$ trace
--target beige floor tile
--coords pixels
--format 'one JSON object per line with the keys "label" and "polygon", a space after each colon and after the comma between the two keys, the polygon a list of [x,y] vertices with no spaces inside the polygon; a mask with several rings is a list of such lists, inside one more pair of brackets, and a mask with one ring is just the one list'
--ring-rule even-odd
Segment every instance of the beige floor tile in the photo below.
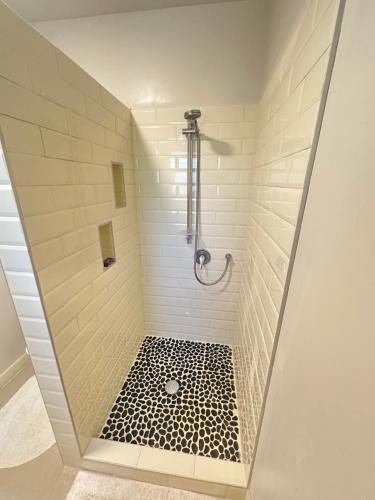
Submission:
{"label": "beige floor tile", "polygon": [[104,500],[168,500],[168,488],[164,487],[120,478],[112,476],[85,471],[80,471],[77,476],[67,496],[67,500],[97,499]]}
{"label": "beige floor tile", "polygon": [[207,481],[202,481],[195,479],[186,478],[173,476],[170,476],[169,484],[170,488],[176,490],[174,491],[182,490],[193,493],[200,494],[209,498],[226,498],[226,495],[228,487],[221,484],[211,483]]}
{"label": "beige floor tile", "polygon": [[[39,457],[32,461],[18,467],[0,470],[0,498],[5,500],[50,500],[56,498],[51,496],[56,484],[63,473],[64,468],[56,444],[49,449],[49,450]],[[75,477],[66,478],[64,487],[66,491]],[[56,496],[58,491],[55,491]]]}
{"label": "beige floor tile", "polygon": [[221,500],[217,497],[209,496],[187,491],[179,490],[170,488],[169,490],[167,499],[170,500]]}
{"label": "beige floor tile", "polygon": [[65,500],[68,493],[71,487],[78,472],[78,469],[72,467],[64,466],[62,473],[56,482],[54,487],[47,500]]}

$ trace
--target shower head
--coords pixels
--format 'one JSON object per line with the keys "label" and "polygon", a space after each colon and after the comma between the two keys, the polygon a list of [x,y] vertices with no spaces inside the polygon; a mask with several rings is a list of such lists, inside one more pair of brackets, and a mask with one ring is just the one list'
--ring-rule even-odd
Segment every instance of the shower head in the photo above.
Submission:
{"label": "shower head", "polygon": [[193,110],[189,110],[184,113],[184,117],[185,119],[190,121],[198,119],[201,115],[201,111],[196,109],[191,109]]}
{"label": "shower head", "polygon": [[192,109],[185,112],[184,115],[185,120],[187,120],[187,128],[182,128],[182,133],[187,136],[199,136],[199,129],[198,125],[197,120],[201,115],[201,111],[196,109]]}

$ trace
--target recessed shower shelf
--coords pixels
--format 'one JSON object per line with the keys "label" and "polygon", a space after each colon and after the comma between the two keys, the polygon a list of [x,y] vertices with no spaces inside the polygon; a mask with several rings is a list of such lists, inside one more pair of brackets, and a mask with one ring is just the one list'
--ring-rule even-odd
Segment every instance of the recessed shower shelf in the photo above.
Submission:
{"label": "recessed shower shelf", "polygon": [[165,486],[192,490],[204,494],[209,494],[237,500],[245,498],[249,468],[246,464],[198,456],[177,452],[95,438],[93,437],[83,457],[83,467],[88,469],[116,475],[130,479],[155,483]]}
{"label": "recessed shower shelf", "polygon": [[108,223],[100,225],[98,229],[99,231],[99,239],[103,264],[103,269],[106,270],[113,266],[116,262],[114,242],[113,233],[112,222],[108,222]]}

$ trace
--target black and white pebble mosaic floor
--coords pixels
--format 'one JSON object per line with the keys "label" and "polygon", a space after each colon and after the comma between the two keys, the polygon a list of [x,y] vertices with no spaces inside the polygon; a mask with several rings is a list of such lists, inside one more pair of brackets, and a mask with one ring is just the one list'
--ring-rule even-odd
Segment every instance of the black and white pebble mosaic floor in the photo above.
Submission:
{"label": "black and white pebble mosaic floor", "polygon": [[[101,433],[100,438],[163,449],[240,462],[239,439],[239,424],[237,412],[231,347],[225,345],[147,336],[144,340],[136,359],[110,413]],[[173,395],[168,395],[164,388],[166,381],[176,379],[180,385],[179,391]]]}

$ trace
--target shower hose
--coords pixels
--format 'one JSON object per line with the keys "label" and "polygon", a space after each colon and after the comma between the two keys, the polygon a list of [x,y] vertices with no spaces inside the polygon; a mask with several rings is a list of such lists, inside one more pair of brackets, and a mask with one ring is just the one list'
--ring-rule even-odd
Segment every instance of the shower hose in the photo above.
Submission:
{"label": "shower hose", "polygon": [[195,226],[196,230],[195,233],[194,266],[194,272],[196,280],[201,284],[205,286],[212,286],[219,283],[223,279],[227,272],[232,259],[232,255],[228,252],[225,256],[226,262],[224,270],[216,280],[208,282],[203,280],[199,275],[197,269],[196,255],[197,255],[199,241],[200,227],[200,203],[201,199],[200,186],[200,156],[201,158],[200,149],[200,136],[199,131],[196,135],[196,196],[195,219]]}

